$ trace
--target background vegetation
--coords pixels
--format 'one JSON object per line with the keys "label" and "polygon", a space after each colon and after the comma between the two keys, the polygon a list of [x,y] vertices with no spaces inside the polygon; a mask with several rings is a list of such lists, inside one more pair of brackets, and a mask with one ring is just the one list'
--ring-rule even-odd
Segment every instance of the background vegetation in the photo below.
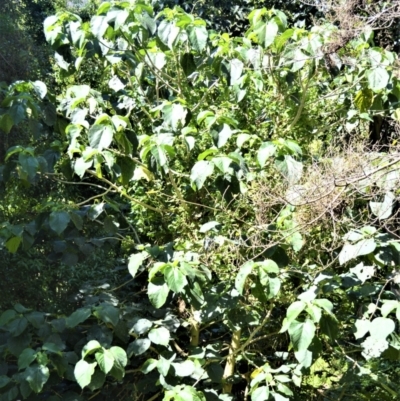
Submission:
{"label": "background vegetation", "polygon": [[217,0],[205,2],[151,1],[56,2],[25,1],[1,3],[0,88],[0,252],[3,277],[0,283],[0,401],[27,400],[248,400],[399,400],[400,239],[398,230],[400,85],[398,46],[399,2],[319,1],[237,1],[232,4]]}

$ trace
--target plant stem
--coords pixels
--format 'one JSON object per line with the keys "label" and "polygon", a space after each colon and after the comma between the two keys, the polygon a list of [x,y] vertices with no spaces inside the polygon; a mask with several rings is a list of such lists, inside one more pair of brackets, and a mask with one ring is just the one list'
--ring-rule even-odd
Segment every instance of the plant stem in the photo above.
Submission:
{"label": "plant stem", "polygon": [[225,381],[234,374],[236,361],[236,354],[240,347],[241,329],[240,329],[233,332],[233,334],[228,357],[227,359],[223,376],[223,394],[231,394],[232,390],[232,384]]}

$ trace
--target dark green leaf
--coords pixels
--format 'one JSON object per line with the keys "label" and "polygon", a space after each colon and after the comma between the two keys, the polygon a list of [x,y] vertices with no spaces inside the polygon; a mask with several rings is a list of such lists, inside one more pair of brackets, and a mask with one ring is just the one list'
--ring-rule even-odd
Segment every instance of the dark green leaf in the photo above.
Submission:
{"label": "dark green leaf", "polygon": [[117,326],[119,319],[119,309],[118,309],[112,305],[107,303],[102,303],[101,305],[95,308],[95,310],[94,314],[105,323],[111,323],[114,327]]}
{"label": "dark green leaf", "polygon": [[19,370],[27,368],[36,358],[37,353],[32,349],[31,348],[27,348],[21,353],[18,359],[18,368]]}

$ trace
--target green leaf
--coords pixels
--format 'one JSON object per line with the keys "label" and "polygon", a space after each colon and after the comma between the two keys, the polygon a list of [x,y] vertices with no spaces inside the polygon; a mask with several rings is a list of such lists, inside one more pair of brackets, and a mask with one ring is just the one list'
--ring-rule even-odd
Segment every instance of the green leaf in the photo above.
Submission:
{"label": "green leaf", "polygon": [[0,326],[4,326],[16,317],[17,315],[15,311],[15,310],[10,309],[3,312],[0,317]]}
{"label": "green leaf", "polygon": [[174,368],[176,376],[181,377],[186,377],[191,376],[194,372],[196,368],[194,362],[190,360],[186,360],[186,361],[179,363],[173,363],[172,365]]}
{"label": "green leaf", "polygon": [[383,89],[387,87],[389,80],[389,75],[387,71],[383,68],[379,67],[372,70],[368,70],[366,74],[367,75],[369,88],[373,90],[374,91],[378,91]]}
{"label": "green leaf", "polygon": [[28,382],[30,386],[35,393],[40,393],[43,388],[44,384],[49,380],[50,374],[49,370],[47,366],[39,365],[34,365],[27,368],[23,374],[24,377]]}
{"label": "green leaf", "polygon": [[12,118],[9,114],[3,114],[0,118],[0,128],[5,134],[9,134],[14,124],[14,122]]}
{"label": "green leaf", "polygon": [[251,396],[251,401],[267,401],[269,398],[269,388],[266,386],[261,386],[252,391]]}
{"label": "green leaf", "polygon": [[158,360],[150,358],[151,359],[146,360],[146,361],[143,365],[141,369],[141,372],[145,374],[149,373],[150,372],[156,368],[158,364]]}
{"label": "green leaf", "polygon": [[151,328],[153,325],[153,323],[147,319],[140,319],[133,325],[133,329],[134,331],[137,335],[141,335],[148,332]]}
{"label": "green leaf", "polygon": [[268,299],[271,299],[277,296],[280,290],[281,286],[281,280],[278,278],[270,278],[268,282],[267,289],[267,295]]}
{"label": "green leaf", "polygon": [[104,349],[103,348],[101,352],[96,352],[95,357],[96,360],[100,368],[105,374],[109,373],[112,368],[114,364],[114,359],[113,354],[108,350]]}
{"label": "green leaf", "polygon": [[87,169],[89,169],[93,164],[93,160],[87,161],[85,161],[83,157],[76,159],[74,165],[74,172],[81,178],[83,177]]}
{"label": "green leaf", "polygon": [[1,376],[0,377],[0,389],[4,387],[10,383],[11,379],[8,377],[3,375]]}
{"label": "green leaf", "polygon": [[208,35],[208,34],[207,30],[205,26],[191,26],[187,28],[189,40],[192,46],[196,51],[201,52],[205,47],[207,43]]}
{"label": "green leaf", "polygon": [[211,221],[211,222],[206,223],[201,226],[199,232],[201,233],[205,233],[219,226],[221,226],[221,224],[215,221]]}
{"label": "green leaf", "polygon": [[300,313],[304,311],[307,305],[306,302],[302,301],[294,301],[288,308],[286,312],[286,317],[283,322],[282,329],[281,327],[280,333],[282,333],[286,331],[294,320],[300,315]]}
{"label": "green leaf", "polygon": [[381,313],[383,317],[386,317],[388,315],[395,309],[400,305],[399,301],[391,300],[385,300],[381,308]]}
{"label": "green leaf", "polygon": [[40,81],[34,81],[36,82],[32,82],[33,86],[34,89],[37,95],[42,99],[46,96],[47,92],[47,89],[46,84]]}
{"label": "green leaf", "polygon": [[278,25],[274,19],[272,19],[267,22],[258,24],[258,27],[256,27],[255,32],[257,35],[260,42],[263,43],[265,48],[269,47],[274,41],[278,33],[279,29]]}
{"label": "green leaf", "polygon": [[389,192],[385,194],[384,201],[382,202],[374,202],[370,201],[370,206],[372,213],[376,216],[381,220],[389,218],[392,214],[393,204],[395,200],[395,195],[391,192]]}
{"label": "green leaf", "polygon": [[12,237],[7,241],[5,245],[9,252],[12,253],[16,253],[22,241],[22,238],[20,237]]}
{"label": "green leaf", "polygon": [[115,361],[115,365],[116,365],[121,368],[123,368],[127,365],[128,361],[128,359],[125,350],[124,350],[120,347],[116,346],[112,346],[109,350],[113,357]]}
{"label": "green leaf", "polygon": [[98,125],[94,125],[89,129],[88,134],[90,146],[95,149],[102,150],[109,147],[112,142],[113,138],[113,130],[111,126],[107,125],[100,124]]}
{"label": "green leaf", "polygon": [[59,235],[65,230],[68,225],[70,221],[70,217],[68,213],[63,211],[55,211],[50,214],[49,219],[49,227]]}
{"label": "green leaf", "polygon": [[294,160],[291,156],[285,155],[283,160],[276,160],[276,167],[287,180],[289,185],[293,185],[298,183],[302,177],[303,169],[303,164]]}
{"label": "green leaf", "polygon": [[168,20],[162,20],[158,27],[158,35],[161,41],[166,45],[172,50],[172,49],[176,42],[176,40],[180,32],[180,28],[176,26],[174,22],[166,21]]}
{"label": "green leaf", "polygon": [[257,266],[264,271],[268,273],[272,273],[277,274],[279,273],[279,269],[278,265],[272,260],[268,259],[267,260],[259,262],[256,262],[256,266]]}
{"label": "green leaf", "polygon": [[170,290],[171,290],[176,293],[180,293],[187,284],[188,283],[186,277],[179,268],[180,267],[176,266],[169,264],[164,271],[164,276],[168,286]]}
{"label": "green leaf", "polygon": [[150,282],[148,286],[148,294],[150,301],[154,307],[158,309],[164,305],[166,301],[169,291],[168,285],[165,283],[158,285],[154,283]]}
{"label": "green leaf", "polygon": [[357,321],[356,319],[355,326],[356,330],[355,335],[354,333],[356,339],[359,339],[365,336],[365,334],[369,332],[371,322],[369,320],[363,319],[358,319]]}
{"label": "green leaf", "polygon": [[373,103],[373,94],[372,90],[366,88],[364,89],[359,91],[356,95],[354,99],[354,103],[358,110],[362,113],[367,112],[371,107]]}
{"label": "green leaf", "polygon": [[273,396],[275,401],[290,401],[290,399],[285,397],[278,393],[272,393]]}
{"label": "green leaf", "polygon": [[302,351],[307,350],[313,339],[315,335],[316,327],[313,321],[309,319],[306,319],[305,322],[293,321],[289,327],[288,331],[295,351]]}
{"label": "green leaf", "polygon": [[98,38],[98,39],[102,39],[102,38],[106,31],[109,25],[108,24],[108,18],[105,16],[94,16],[91,18],[90,25],[90,29],[94,36]]}
{"label": "green leaf", "polygon": [[[94,374],[92,375],[91,380],[88,386],[89,390],[94,391],[98,389],[102,388],[105,382],[106,377],[105,373],[99,370],[95,370]],[[78,400],[74,397],[74,398],[72,401]]]}
{"label": "green leaf", "polygon": [[162,109],[163,112],[164,122],[176,132],[179,128],[184,126],[186,118],[187,113],[187,109],[186,109],[180,104],[173,103],[175,104],[169,104],[165,105]]}
{"label": "green leaf", "polygon": [[180,63],[183,70],[186,76],[190,76],[193,72],[195,72],[197,68],[193,54],[189,53],[186,53],[181,56]]}
{"label": "green leaf", "polygon": [[102,303],[101,305],[95,308],[95,310],[94,314],[105,323],[111,323],[114,327],[117,326],[119,319],[119,309],[108,303]]}
{"label": "green leaf", "polygon": [[341,266],[347,262],[360,256],[367,255],[373,252],[376,248],[376,244],[375,239],[371,238],[369,239],[365,239],[360,241],[353,245],[348,243],[344,245],[339,255],[339,262]]}
{"label": "green leaf", "polygon": [[264,142],[261,146],[258,152],[257,157],[258,162],[261,167],[265,166],[267,160],[271,157],[275,155],[277,149],[275,145],[273,143],[269,142]]}
{"label": "green leaf", "polygon": [[171,361],[161,356],[159,360],[157,365],[157,369],[162,376],[167,376],[170,368],[171,366]]}
{"label": "green leaf", "polygon": [[91,378],[94,373],[97,364],[96,362],[92,363],[89,363],[84,360],[80,360],[75,366],[74,371],[74,376],[79,385],[82,389],[87,386],[88,386],[91,381]]}
{"label": "green leaf", "polygon": [[36,358],[37,352],[30,348],[26,348],[20,355],[18,359],[18,368],[19,370],[27,368]]}
{"label": "green leaf", "polygon": [[222,130],[219,132],[218,136],[218,140],[217,147],[220,148],[224,146],[226,144],[233,134],[234,133],[228,125],[224,123],[223,126]]}
{"label": "green leaf", "polygon": [[[244,66],[243,62],[238,59],[234,59],[230,60],[229,64],[230,68],[230,84],[231,86],[235,84],[240,78],[242,74]],[[226,143],[227,139],[224,141],[220,141],[224,144],[222,144],[217,147],[221,147]],[[228,125],[229,133],[231,135],[230,127]],[[226,123],[225,125],[224,123],[224,129],[225,127]],[[231,136],[228,136],[228,140],[229,138]]]}
{"label": "green leaf", "polygon": [[245,264],[241,266],[235,280],[235,287],[240,294],[243,295],[243,291],[246,280],[248,276],[252,271],[254,266],[254,262],[246,262]]}
{"label": "green leaf", "polygon": [[12,334],[13,337],[16,337],[23,333],[26,328],[28,324],[28,322],[26,318],[24,317],[13,320],[11,323],[9,323],[7,327],[8,331]]}
{"label": "green leaf", "polygon": [[92,354],[96,351],[102,348],[100,344],[97,340],[90,340],[83,348],[81,352],[82,359],[83,359],[87,356]]}
{"label": "green leaf", "polygon": [[138,270],[147,256],[148,255],[144,252],[140,252],[142,253],[138,253],[130,255],[128,262],[128,269],[130,274],[134,277],[136,276]]}
{"label": "green leaf", "polygon": [[196,163],[191,170],[190,179],[193,186],[193,183],[198,190],[202,188],[206,179],[213,173],[214,169],[214,164],[209,161],[201,160]]}
{"label": "green leaf", "polygon": [[332,302],[327,299],[323,299],[323,298],[321,299],[315,299],[311,302],[314,304],[320,307],[325,310],[328,314],[332,314],[333,309],[333,305]]}
{"label": "green leaf", "polygon": [[163,327],[159,327],[151,330],[148,335],[148,337],[151,341],[151,342],[155,344],[167,346],[170,340],[170,333],[167,329]]}
{"label": "green leaf", "polygon": [[91,315],[91,308],[81,308],[73,312],[70,316],[66,318],[66,323],[67,327],[72,328],[83,322],[88,319]]}
{"label": "green leaf", "polygon": [[39,166],[39,162],[37,158],[27,154],[23,153],[19,153],[18,160],[23,172],[27,175],[29,179],[33,179],[35,176],[38,170]]}
{"label": "green leaf", "polygon": [[150,340],[146,338],[147,339],[137,339],[128,346],[127,352],[128,356],[131,356],[132,354],[139,355],[143,354],[149,349],[151,345],[151,341]]}
{"label": "green leaf", "polygon": [[386,339],[390,334],[394,332],[395,328],[395,324],[393,320],[388,318],[380,317],[378,317],[371,321],[369,328],[370,336],[376,339]]}

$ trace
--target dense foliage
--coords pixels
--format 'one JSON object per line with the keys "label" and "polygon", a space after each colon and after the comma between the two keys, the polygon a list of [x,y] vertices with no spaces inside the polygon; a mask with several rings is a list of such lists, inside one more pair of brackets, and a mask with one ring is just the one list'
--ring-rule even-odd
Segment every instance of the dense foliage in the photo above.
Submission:
{"label": "dense foliage", "polygon": [[368,22],[349,32],[326,18],[301,24],[290,9],[256,8],[248,13],[248,26],[224,32],[218,19],[201,19],[201,13],[144,1],[103,1],[91,15],[62,10],[44,20],[44,34],[54,53],[54,67],[50,81],[20,80],[1,86],[0,134],[7,137],[17,130],[24,133],[5,153],[0,168],[0,252],[2,259],[0,334],[0,400],[104,400],[108,399],[163,400],[390,400],[399,398],[400,241],[397,218],[400,159],[397,147],[397,124],[400,119],[400,78],[397,55],[375,44],[375,33]]}

